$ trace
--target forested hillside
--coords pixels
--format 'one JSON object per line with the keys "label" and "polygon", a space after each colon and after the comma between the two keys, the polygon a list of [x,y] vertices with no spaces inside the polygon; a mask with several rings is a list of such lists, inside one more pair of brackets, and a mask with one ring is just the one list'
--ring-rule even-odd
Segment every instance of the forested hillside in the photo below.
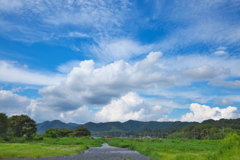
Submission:
{"label": "forested hillside", "polygon": [[55,128],[62,129],[60,128],[70,129],[74,129],[74,127],[79,126],[79,124],[71,123],[65,124],[67,123],[62,122],[59,120],[56,120],[52,121],[45,121],[41,123],[38,123],[37,126],[37,133],[42,133],[46,130],[50,128]]}
{"label": "forested hillside", "polygon": [[[178,121],[174,122],[159,122],[153,121],[145,122],[130,120],[126,122],[120,123],[122,122],[113,122],[97,123],[89,122],[82,125],[90,130],[93,136],[101,136],[105,135],[116,136],[147,136],[145,135],[152,136],[162,137],[164,138],[173,133],[178,132],[182,132],[183,130],[191,132],[194,132],[194,128],[195,128],[195,133],[197,129],[205,128],[210,134],[210,128],[212,132],[217,129],[227,128],[224,130],[228,131],[229,128],[234,129],[240,129],[240,119],[222,119],[217,121],[209,119],[201,123],[195,122],[182,122]],[[79,124],[73,123],[69,123],[67,124],[58,120],[52,121],[46,121],[37,125],[37,133],[42,133],[49,128],[58,128],[75,129],[76,126],[79,126]],[[199,126],[199,127],[192,127],[194,126]]]}
{"label": "forested hillside", "polygon": [[[115,122],[97,123],[89,122],[85,124],[81,125],[86,127],[92,132],[114,132],[118,131],[121,132],[132,131],[136,131],[144,129],[158,130],[161,129],[172,129],[184,127],[193,125],[197,125],[200,123],[194,122],[182,122],[178,121],[174,122],[155,122],[157,121],[143,122],[131,120],[128,121],[123,123],[119,122]],[[55,128],[62,129],[60,128],[73,129],[78,125],[73,123],[67,124],[58,120],[53,120],[55,121],[46,121],[37,125],[37,133],[42,133],[49,128]]]}

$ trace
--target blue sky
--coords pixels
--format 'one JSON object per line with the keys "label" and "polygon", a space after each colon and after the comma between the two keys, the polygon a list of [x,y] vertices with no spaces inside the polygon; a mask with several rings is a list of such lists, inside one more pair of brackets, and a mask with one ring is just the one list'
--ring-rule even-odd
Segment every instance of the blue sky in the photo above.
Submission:
{"label": "blue sky", "polygon": [[85,123],[91,121],[96,122],[119,121],[123,122],[131,119],[145,121],[202,121],[207,119],[240,118],[240,34],[240,2],[236,0],[229,1],[223,0],[204,0],[200,1],[190,0],[161,0],[144,0],[140,1],[116,0],[60,0],[56,1],[42,0],[0,0],[0,112],[4,112],[9,116],[17,114],[27,114],[38,122],[57,119],[67,122]]}

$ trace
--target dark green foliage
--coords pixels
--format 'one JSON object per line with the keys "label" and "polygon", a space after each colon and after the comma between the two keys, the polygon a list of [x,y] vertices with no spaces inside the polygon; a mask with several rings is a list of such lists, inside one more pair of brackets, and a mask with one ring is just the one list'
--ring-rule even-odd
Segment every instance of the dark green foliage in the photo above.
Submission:
{"label": "dark green foliage", "polygon": [[74,131],[70,129],[64,129],[50,128],[45,131],[43,135],[45,137],[57,138],[60,137],[77,137],[90,136],[91,134],[89,130],[86,127],[80,126],[78,127],[77,127],[75,131]]}
{"label": "dark green foliage", "polygon": [[36,126],[36,122],[26,115],[16,115],[11,117],[10,116],[9,121],[10,127],[12,131],[14,136],[19,137],[26,136],[26,138],[30,138],[35,134],[37,130]]}
{"label": "dark green foliage", "polygon": [[4,138],[0,137],[0,143],[5,143],[6,141]]}
{"label": "dark green foliage", "polygon": [[192,126],[186,127],[177,132],[175,132],[169,135],[168,138],[172,139],[173,138],[180,138],[197,139],[201,140],[204,139],[210,139],[214,140],[217,139],[221,139],[225,137],[228,133],[231,133],[236,132],[233,129],[229,128],[218,128],[214,126],[210,125],[198,125],[196,126]]}
{"label": "dark green foliage", "polygon": [[12,143],[25,143],[27,141],[26,137],[13,137],[7,142]]}
{"label": "dark green foliage", "polygon": [[57,138],[58,137],[58,133],[59,133],[58,129],[48,128],[50,129],[47,129],[43,135],[46,137]]}
{"label": "dark green foliage", "polygon": [[0,137],[2,137],[6,136],[8,128],[9,123],[8,122],[8,118],[5,113],[0,113]]}
{"label": "dark green foliage", "polygon": [[75,136],[77,137],[90,136],[91,134],[89,130],[85,127],[84,126],[80,126],[76,128],[75,132]]}
{"label": "dark green foliage", "polygon": [[43,136],[41,135],[36,134],[33,138],[33,141],[42,141],[43,140]]}
{"label": "dark green foliage", "polygon": [[118,131],[134,131],[146,129],[156,130],[163,129],[172,129],[182,127],[200,124],[196,122],[182,122],[178,121],[174,122],[159,122],[153,121],[147,122],[143,122],[131,120],[128,121],[123,123],[119,122],[112,122],[100,123],[96,123],[90,122],[83,125],[83,126],[87,127],[90,131],[107,131],[111,132]]}
{"label": "dark green foliage", "polygon": [[63,129],[59,129],[58,132],[59,137],[69,137],[70,134],[74,132],[73,131],[72,129],[68,129],[62,128]]}
{"label": "dark green foliage", "polygon": [[221,119],[216,121],[211,119],[203,121],[202,124],[205,124],[214,126],[218,128],[223,128],[224,126],[224,128],[228,127],[234,129],[240,129],[240,118],[236,119]]}
{"label": "dark green foliage", "polygon": [[[201,123],[195,122],[182,122],[178,121],[174,122],[157,122],[153,121],[147,122],[143,122],[131,120],[123,123],[119,122],[115,122],[97,123],[89,122],[82,125],[90,130],[92,136],[100,137],[104,136],[121,137],[141,137],[148,136],[161,138],[165,138],[169,135],[176,132],[183,132],[182,128],[191,126],[195,126],[202,125],[202,126],[193,129],[189,128],[189,131],[184,131],[185,137],[189,138],[204,139],[219,139],[223,138],[226,133],[231,132],[228,128],[236,129],[240,129],[240,119],[222,119],[218,121],[212,120],[206,120]],[[38,124],[38,133],[40,133],[48,128],[56,128],[75,129],[76,124],[67,124],[57,120],[51,122],[47,121],[40,124]],[[70,133],[69,136],[74,137],[74,133]],[[178,138],[180,135],[178,133]],[[201,132],[198,131],[201,130]]]}

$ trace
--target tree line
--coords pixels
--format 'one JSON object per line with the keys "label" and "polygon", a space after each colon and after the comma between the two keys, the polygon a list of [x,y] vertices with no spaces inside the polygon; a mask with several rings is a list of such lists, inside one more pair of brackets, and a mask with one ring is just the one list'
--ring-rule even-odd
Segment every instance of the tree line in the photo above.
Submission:
{"label": "tree line", "polygon": [[196,139],[202,140],[203,139],[212,139],[210,140],[222,139],[229,133],[235,133],[233,132],[240,134],[240,130],[236,129],[233,129],[229,127],[226,127],[226,129],[223,125],[221,128],[218,128],[212,125],[207,125],[201,124],[203,125],[191,126],[182,128],[182,129],[175,132],[167,136],[171,139],[178,138]]}
{"label": "tree line", "polygon": [[30,139],[32,139],[37,130],[36,126],[37,126],[36,122],[26,115],[14,115],[10,117],[7,117],[5,113],[0,113],[0,137],[5,140],[9,140],[14,137],[24,137],[29,140]]}
{"label": "tree line", "polygon": [[82,126],[76,127],[76,129],[75,130],[67,129],[54,129],[50,128],[45,131],[42,135],[38,135],[36,132],[37,130],[37,126],[36,121],[35,121],[28,116],[26,115],[14,115],[10,117],[9,117],[4,113],[0,113],[0,140],[9,141],[13,141],[14,143],[14,139],[19,138],[23,141],[26,140],[42,140],[44,136],[45,137],[57,138],[58,137],[77,137],[90,136],[91,134],[89,130],[86,127]]}
{"label": "tree line", "polygon": [[49,137],[53,138],[62,137],[77,137],[90,136],[91,134],[91,133],[86,127],[82,126],[77,126],[75,130],[62,128],[61,129],[55,128],[50,128],[45,131],[42,135],[44,137]]}
{"label": "tree line", "polygon": [[225,137],[228,133],[237,132],[240,136],[240,118],[236,119],[227,119],[213,120],[211,119],[203,121],[203,122],[196,125],[190,125],[192,126],[173,128],[169,127],[168,129],[151,129],[147,128],[135,131],[92,131],[92,135],[95,136],[100,137],[104,136],[115,137],[128,137],[139,138],[144,137],[163,138],[178,138],[199,139],[221,139]]}

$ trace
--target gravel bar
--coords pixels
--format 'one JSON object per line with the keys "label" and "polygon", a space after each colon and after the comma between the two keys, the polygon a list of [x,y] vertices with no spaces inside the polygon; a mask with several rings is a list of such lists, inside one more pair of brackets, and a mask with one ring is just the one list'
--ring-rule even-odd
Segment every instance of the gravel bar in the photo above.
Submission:
{"label": "gravel bar", "polygon": [[3,159],[6,160],[146,160],[150,159],[150,158],[146,156],[139,153],[139,152],[123,148],[114,147],[110,146],[106,143],[102,144],[102,147],[92,147],[80,154],[74,155],[65,156],[53,157],[35,158],[19,158]]}

